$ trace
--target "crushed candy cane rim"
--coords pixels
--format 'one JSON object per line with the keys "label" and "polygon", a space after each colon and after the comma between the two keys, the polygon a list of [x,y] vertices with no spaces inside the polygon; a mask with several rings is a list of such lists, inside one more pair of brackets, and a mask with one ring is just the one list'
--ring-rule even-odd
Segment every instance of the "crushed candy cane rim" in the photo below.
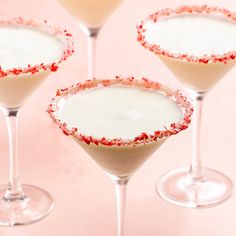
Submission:
{"label": "crushed candy cane rim", "polygon": [[140,42],[143,47],[158,55],[166,56],[167,57],[182,60],[186,62],[195,63],[201,63],[205,64],[212,63],[226,63],[236,58],[236,50],[224,54],[220,54],[204,55],[200,57],[195,57],[197,56],[192,55],[173,53],[160,47],[160,45],[148,43],[146,40],[145,35],[148,26],[146,26],[149,22],[156,23],[160,19],[166,18],[174,16],[177,16],[181,14],[200,14],[211,15],[222,16],[231,21],[232,22],[236,23],[236,13],[226,9],[218,7],[210,7],[206,5],[196,6],[198,5],[184,5],[186,6],[181,6],[175,9],[165,8],[167,9],[160,10],[153,14],[149,16],[141,22],[141,24],[137,26],[138,36],[137,40]]}
{"label": "crushed candy cane rim", "polygon": [[42,21],[33,20],[29,19],[24,19],[20,17],[16,18],[7,20],[0,20],[0,25],[5,26],[24,26],[34,28],[57,37],[62,40],[63,44],[64,42],[64,47],[61,58],[54,62],[47,64],[42,63],[38,65],[30,65],[30,63],[27,67],[23,68],[18,67],[5,70],[0,66],[0,78],[2,78],[8,76],[18,76],[24,74],[34,74],[43,71],[47,71],[49,70],[53,72],[57,71],[61,62],[64,61],[70,56],[74,53],[74,48],[72,38],[72,36],[68,31],[52,25],[47,21],[46,20]]}
{"label": "crushed candy cane rim", "polygon": [[[79,83],[68,88],[58,90],[55,97],[52,99],[51,103],[48,107],[47,111],[53,120],[62,130],[65,135],[71,136],[78,140],[83,142],[87,144],[91,144],[107,146],[132,146],[154,142],[155,142],[159,139],[171,136],[176,134],[183,130],[187,129],[191,121],[191,116],[193,112],[193,108],[186,98],[181,93],[179,90],[173,90],[166,86],[154,81],[149,80],[145,78],[139,79],[135,79],[134,77],[122,78],[119,76],[117,76],[113,79],[98,79],[88,80],[82,83]],[[98,138],[91,136],[84,135],[79,132],[79,127],[75,127],[71,128],[64,122],[59,119],[58,116],[60,109],[60,105],[57,104],[64,98],[72,96],[84,90],[99,87],[115,86],[113,85],[120,85],[129,87],[134,86],[140,88],[144,88],[149,89],[153,91],[158,91],[174,100],[182,110],[183,114],[183,118],[178,122],[170,124],[170,127],[163,127],[163,130],[158,130],[150,134],[146,133],[142,133],[138,136],[133,139],[124,139],[120,138],[112,139],[108,139],[104,137]]]}

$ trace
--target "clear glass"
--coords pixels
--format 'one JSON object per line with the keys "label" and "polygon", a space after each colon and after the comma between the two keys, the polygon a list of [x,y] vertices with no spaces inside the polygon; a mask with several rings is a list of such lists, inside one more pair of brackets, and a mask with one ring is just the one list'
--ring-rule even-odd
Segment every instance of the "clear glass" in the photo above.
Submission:
{"label": "clear glass", "polygon": [[204,97],[204,93],[198,93],[195,91],[189,90],[194,105],[193,126],[193,139],[192,158],[190,168],[182,168],[176,169],[165,174],[159,181],[156,186],[157,191],[162,198],[171,203],[181,206],[191,208],[200,208],[213,206],[225,201],[232,195],[233,185],[230,179],[222,173],[217,171],[205,168],[202,168],[200,152],[200,136],[201,126],[202,108]]}
{"label": "clear glass", "polygon": [[45,191],[37,187],[29,185],[21,185],[20,180],[20,176],[18,167],[17,146],[17,133],[18,109],[10,110],[5,108],[1,108],[6,118],[8,131],[9,141],[9,182],[7,186],[2,186],[0,189],[0,225],[5,226],[9,226],[24,225],[33,223],[40,220],[46,216],[52,210],[53,206],[53,201],[50,195]]}
{"label": "clear glass", "polygon": [[[63,131],[74,139],[87,153],[104,171],[111,179],[115,186],[117,209],[117,236],[124,236],[125,204],[126,206],[126,193],[127,185],[132,176],[141,166],[170,136],[187,128],[190,122],[190,118],[192,114],[192,107],[188,101],[182,96],[180,92],[171,90],[167,86],[161,85],[157,82],[147,80],[143,84],[143,80],[135,79],[132,77],[124,78],[118,77],[118,78],[102,80],[94,80],[79,85],[72,88],[70,87],[66,89],[66,93],[62,93],[58,96],[54,98],[48,108],[48,112],[50,116]],[[70,99],[81,92],[81,85],[86,91],[98,87],[106,88],[109,86],[122,86],[129,88],[133,86],[138,88],[142,87],[149,88],[151,92],[155,91],[171,98],[183,113],[183,119],[176,124],[174,123],[171,124],[171,131],[167,128],[162,130],[164,132],[156,132],[156,136],[152,136],[147,139],[146,136],[140,141],[135,138],[128,141],[120,139],[111,140],[107,143],[106,138],[102,139],[87,137],[74,128],[71,129],[70,120],[57,116],[65,111],[63,108],[69,99]],[[87,115],[93,117],[93,113]],[[91,105],[96,106],[96,104],[89,104]],[[74,107],[78,104],[74,103]],[[113,106],[112,102],[110,105]]]}
{"label": "clear glass", "polygon": [[95,68],[96,57],[95,59],[96,51],[96,43],[97,39],[100,29],[101,28],[90,28],[83,25],[81,25],[81,28],[85,33],[87,37],[88,55],[88,79],[93,79],[95,76]]}
{"label": "clear glass", "polygon": [[126,191],[129,178],[122,178],[114,176],[111,176],[113,182],[115,186],[116,201],[117,207],[117,236],[124,236],[124,225],[125,215],[126,197]]}

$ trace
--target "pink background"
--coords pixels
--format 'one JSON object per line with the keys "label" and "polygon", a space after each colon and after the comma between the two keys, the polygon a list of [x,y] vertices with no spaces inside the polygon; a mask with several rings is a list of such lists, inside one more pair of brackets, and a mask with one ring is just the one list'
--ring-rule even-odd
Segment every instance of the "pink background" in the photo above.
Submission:
{"label": "pink background", "polygon": [[[116,235],[116,223],[115,200],[112,184],[110,180],[75,142],[62,134],[60,130],[52,123],[45,111],[50,99],[54,95],[57,88],[62,88],[76,82],[86,79],[86,65],[87,61],[86,46],[86,39],[75,20],[54,0],[20,0],[0,0],[0,11],[1,17],[9,17],[20,16],[33,18],[46,19],[57,25],[65,27],[75,35],[76,54],[64,64],[58,72],[53,74],[31,98],[23,108],[20,118],[20,135],[19,149],[21,173],[23,182],[37,185],[48,190],[53,195],[56,205],[54,211],[43,221],[26,227],[8,228],[0,228],[0,236],[48,236],[52,235],[63,236],[92,236],[107,236]],[[125,235],[134,236],[220,236],[224,235],[231,236],[236,235],[236,193],[227,202],[217,207],[201,210],[190,210],[177,207],[166,203],[155,194],[154,185],[161,174],[171,169],[189,164],[191,153],[191,129],[169,140],[135,175],[129,185],[127,201],[127,209]],[[158,59],[155,55],[144,49],[137,43],[135,26],[146,16],[161,8],[190,2],[191,1],[157,0],[126,0],[107,22],[100,34],[97,49],[97,76],[132,75],[145,76],[149,78],[161,81],[174,87],[182,88],[180,84]],[[236,179],[236,161],[235,157],[236,149],[234,134],[236,130],[236,112],[234,106],[236,99],[236,92],[235,70],[232,70],[209,94],[206,99],[203,122],[202,153],[204,165],[225,172],[235,183]],[[7,136],[4,120],[1,115],[0,120],[0,183],[7,183],[8,165]],[[212,5],[221,5],[236,10],[236,4],[234,0],[223,1],[210,0],[206,2]],[[200,0],[190,3],[207,3]]]}

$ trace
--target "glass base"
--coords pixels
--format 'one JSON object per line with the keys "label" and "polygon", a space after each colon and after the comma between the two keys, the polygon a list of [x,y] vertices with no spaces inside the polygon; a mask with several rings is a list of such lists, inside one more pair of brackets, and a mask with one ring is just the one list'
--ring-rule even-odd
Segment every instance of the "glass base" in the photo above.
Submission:
{"label": "glass base", "polygon": [[26,197],[20,200],[19,199],[10,201],[4,199],[5,194],[7,189],[7,186],[0,187],[0,226],[15,226],[31,224],[40,220],[47,216],[54,206],[52,197],[44,190],[34,186],[28,185],[23,185],[23,190]]}
{"label": "glass base", "polygon": [[233,188],[233,184],[229,178],[223,174],[217,171],[209,169],[202,169],[203,177],[199,180],[193,179],[189,174],[189,168],[180,168],[169,172],[162,176],[160,180],[156,185],[156,189],[159,195],[165,200],[170,203],[184,207],[191,208],[200,208],[209,207],[220,204],[226,200],[231,196]]}

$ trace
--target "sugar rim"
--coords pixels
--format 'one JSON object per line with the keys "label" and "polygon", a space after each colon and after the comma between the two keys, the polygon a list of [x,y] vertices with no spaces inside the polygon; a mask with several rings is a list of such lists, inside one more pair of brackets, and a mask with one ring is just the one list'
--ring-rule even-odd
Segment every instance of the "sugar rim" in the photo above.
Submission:
{"label": "sugar rim", "polygon": [[[161,138],[168,137],[174,135],[187,128],[191,120],[191,116],[193,112],[193,108],[186,98],[181,93],[179,90],[173,90],[166,86],[154,81],[149,80],[145,78],[139,79],[135,79],[134,77],[122,78],[119,76],[117,76],[113,79],[99,79],[87,80],[83,83],[79,83],[65,89],[61,89],[57,91],[56,96],[52,99],[51,103],[48,107],[47,111],[53,120],[62,130],[64,134],[73,136],[75,138],[87,144],[92,143],[96,145],[111,146],[133,146],[141,144],[145,144],[156,141]],[[153,134],[142,133],[138,136],[133,139],[123,139],[119,138],[113,139],[106,139],[105,137],[97,138],[79,133],[79,128],[69,128],[66,123],[57,118],[58,113],[60,108],[57,104],[61,99],[62,97],[71,96],[80,92],[81,91],[97,87],[105,87],[115,85],[132,86],[144,88],[159,91],[169,97],[175,100],[175,101],[180,107],[183,111],[183,118],[179,122],[173,123],[169,127],[165,127],[161,130],[154,131]]]}
{"label": "sugar rim", "polygon": [[157,55],[161,55],[176,59],[179,59],[187,62],[208,64],[209,63],[225,63],[236,58],[236,50],[223,54],[218,54],[206,55],[198,57],[192,55],[172,53],[171,52],[160,47],[160,45],[152,44],[147,42],[145,38],[146,24],[151,21],[155,23],[160,19],[164,18],[178,15],[183,14],[207,14],[205,15],[213,14],[222,16],[226,18],[235,23],[236,23],[236,13],[226,9],[215,6],[216,7],[210,7],[206,5],[183,5],[185,6],[180,6],[176,9],[172,9],[168,8],[160,10],[153,14],[149,16],[141,22],[141,24],[137,26],[138,36],[137,40],[139,41],[144,48],[148,49]]}
{"label": "sugar rim", "polygon": [[58,59],[58,61],[47,64],[42,63],[38,65],[30,65],[29,63],[28,67],[22,68],[17,67],[5,70],[0,67],[0,78],[2,78],[8,76],[18,76],[24,74],[33,74],[37,73],[41,71],[45,71],[49,70],[53,72],[57,71],[61,62],[64,61],[70,56],[74,53],[74,48],[72,38],[72,36],[68,31],[52,25],[46,20],[42,21],[38,21],[30,19],[24,19],[20,17],[16,18],[7,20],[0,20],[0,25],[4,25],[21,26],[23,25],[26,26],[39,29],[49,34],[62,37],[65,41],[65,44],[63,52],[61,58]]}

